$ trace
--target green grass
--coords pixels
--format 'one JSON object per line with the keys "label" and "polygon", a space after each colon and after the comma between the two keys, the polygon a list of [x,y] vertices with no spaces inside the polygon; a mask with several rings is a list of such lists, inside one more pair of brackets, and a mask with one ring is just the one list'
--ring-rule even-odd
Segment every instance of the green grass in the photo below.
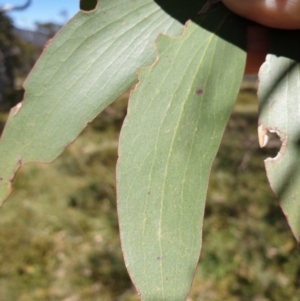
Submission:
{"label": "green grass", "polygon": [[[6,301],[134,301],[138,300],[123,263],[118,235],[115,193],[115,169],[119,131],[126,112],[126,96],[103,112],[56,161],[49,165],[30,164],[22,168],[15,180],[13,193],[0,211],[0,301]],[[212,172],[204,225],[204,238],[200,264],[196,273],[189,300],[231,301],[265,301],[300,300],[300,253],[281,211],[268,186],[263,167],[263,160],[269,156],[275,156],[278,149],[259,150],[256,135],[256,105],[253,91],[244,91],[240,96],[235,112],[230,120]]]}

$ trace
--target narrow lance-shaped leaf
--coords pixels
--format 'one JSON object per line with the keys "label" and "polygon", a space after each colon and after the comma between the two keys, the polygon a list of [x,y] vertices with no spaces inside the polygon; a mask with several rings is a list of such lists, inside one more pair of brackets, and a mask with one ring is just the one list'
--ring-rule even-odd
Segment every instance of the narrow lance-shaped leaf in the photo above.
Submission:
{"label": "narrow lance-shaped leaf", "polygon": [[[20,166],[28,162],[35,161],[48,162],[54,160],[63,150],[96,115],[136,81],[136,71],[138,67],[152,63],[155,58],[154,40],[161,32],[173,35],[179,35],[182,31],[182,25],[165,12],[152,0],[141,0],[137,1],[127,0],[102,0],[95,11],[88,13],[80,12],[66,25],[47,48],[31,73],[25,84],[25,101],[18,113],[16,108],[10,115],[0,143],[0,205],[7,196],[16,172]],[[205,1],[203,0],[198,3],[194,1],[173,1],[174,12],[179,9],[183,18],[198,10],[195,8]]]}
{"label": "narrow lance-shaped leaf", "polygon": [[117,176],[118,211],[122,244],[126,265],[133,281],[143,301],[185,301],[200,253],[203,215],[208,182],[211,166],[217,151],[227,121],[236,99],[243,73],[245,55],[244,51],[215,35],[224,32],[233,39],[237,39],[243,34],[232,15],[222,8],[217,10],[203,21],[202,25],[213,24],[214,32],[210,32],[194,23],[189,23],[182,37],[173,39],[165,36],[160,36],[157,42],[158,52],[158,61],[152,66],[139,72],[139,84],[131,96],[128,113],[121,132]]}

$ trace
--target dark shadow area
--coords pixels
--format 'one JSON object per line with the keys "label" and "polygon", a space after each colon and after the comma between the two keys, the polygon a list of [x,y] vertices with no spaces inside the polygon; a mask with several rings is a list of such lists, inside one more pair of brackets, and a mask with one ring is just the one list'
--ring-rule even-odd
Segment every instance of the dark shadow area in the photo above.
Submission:
{"label": "dark shadow area", "polygon": [[95,9],[97,5],[98,0],[80,0],[80,10],[88,12],[89,11],[91,11]]}
{"label": "dark shadow area", "polygon": [[198,1],[191,0],[183,1],[178,0],[174,1],[164,0],[155,0],[156,3],[168,14],[181,23],[184,24],[190,19],[207,30],[216,34],[220,37],[229,42],[246,51],[246,27],[247,21],[232,13],[221,3],[212,6],[207,13],[199,15],[199,13],[206,3],[206,0]]}
{"label": "dark shadow area", "polygon": [[[277,133],[268,131],[268,142],[266,146],[268,150],[268,151],[266,154],[266,159],[268,155],[269,157],[270,158],[275,158],[278,154],[280,150],[282,145],[282,140],[281,142],[280,138]],[[262,148],[263,151],[266,148]],[[270,150],[272,151],[269,151]]]}
{"label": "dark shadow area", "polygon": [[300,61],[300,30],[283,30],[274,29],[270,30],[270,53],[275,55],[279,57],[281,56],[284,57],[289,58],[299,63]]}
{"label": "dark shadow area", "polygon": [[[250,22],[230,12],[224,5],[220,3],[211,7],[208,12],[202,15],[198,14],[207,2],[206,0],[198,1],[191,0],[183,1],[178,0],[174,1],[166,0],[155,0],[156,3],[168,14],[181,23],[184,24],[190,19],[192,20],[200,26],[216,34],[220,37],[237,46],[246,51],[246,27]],[[270,29],[270,53],[271,53],[277,56],[283,56],[291,59],[300,62],[300,38],[299,40],[300,30],[284,30]],[[219,22],[224,20],[221,27]],[[230,32],[230,25],[232,30]],[[223,17],[227,14],[226,18]],[[237,34],[237,28],[239,29]]]}

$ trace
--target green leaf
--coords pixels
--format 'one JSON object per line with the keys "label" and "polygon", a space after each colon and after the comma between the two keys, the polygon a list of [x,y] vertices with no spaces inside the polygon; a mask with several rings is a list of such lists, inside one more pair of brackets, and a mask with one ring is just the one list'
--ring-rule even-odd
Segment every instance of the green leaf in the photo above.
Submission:
{"label": "green leaf", "polygon": [[[138,291],[144,301],[184,301],[190,287],[201,249],[203,215],[208,182],[212,163],[218,149],[223,132],[238,92],[243,73],[245,57],[244,51],[218,36],[226,33],[231,40],[238,40],[243,34],[236,19],[226,10],[222,8],[216,10],[201,23],[202,28],[198,24],[190,23],[182,37],[173,39],[165,36],[160,36],[157,42],[158,52],[158,60],[154,65],[140,71],[138,88],[132,93],[127,116],[121,132],[117,173],[118,211],[122,246],[127,268]],[[214,27],[213,32],[205,31],[205,27]]]}
{"label": "green leaf", "polygon": [[[16,171],[25,163],[34,161],[49,162],[55,159],[64,149],[100,111],[113,101],[136,81],[136,71],[140,66],[148,65],[154,61],[155,57],[154,41],[160,32],[166,33],[170,35],[179,35],[182,31],[182,25],[167,14],[153,0],[141,0],[137,1],[127,0],[103,0],[95,11],[87,13],[80,12],[65,26],[46,49],[25,83],[26,95],[22,108],[17,114],[15,109],[10,115],[0,143],[0,204],[8,196]],[[195,5],[190,2],[185,8],[181,7],[182,14],[189,15],[191,10],[195,11]],[[178,11],[178,6],[174,1],[174,6]],[[183,6],[184,2],[178,1]]]}
{"label": "green leaf", "polygon": [[280,200],[281,207],[298,242],[300,242],[300,149],[299,145],[300,133],[300,64],[292,58],[286,57],[279,57],[275,55],[269,55],[266,61],[260,71],[260,87],[259,91],[260,111],[259,121],[260,127],[261,141],[268,135],[268,131],[276,132],[282,141],[282,146],[278,154],[275,158],[269,158],[265,160],[265,165],[271,188]]}

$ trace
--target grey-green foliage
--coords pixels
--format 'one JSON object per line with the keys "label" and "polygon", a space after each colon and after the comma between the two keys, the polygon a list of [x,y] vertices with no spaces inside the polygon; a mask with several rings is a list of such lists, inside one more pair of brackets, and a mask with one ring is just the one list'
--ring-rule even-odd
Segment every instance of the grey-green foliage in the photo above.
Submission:
{"label": "grey-green foliage", "polygon": [[[157,38],[158,60],[154,65],[139,72],[139,83],[136,90],[132,93],[127,117],[124,123],[120,139],[117,179],[118,211],[122,246],[128,270],[143,300],[185,300],[200,253],[202,238],[202,225],[208,181],[212,162],[216,154],[227,121],[235,102],[243,72],[245,55],[240,49],[219,38],[215,33],[204,30],[197,24],[189,23],[182,37],[174,39],[164,36]],[[233,20],[228,13],[215,25],[217,31]],[[220,52],[230,59],[224,61]]]}
{"label": "grey-green foliage", "polygon": [[[0,196],[2,202],[8,195],[17,170],[24,164],[32,161],[49,162],[55,159],[92,119],[118,96],[136,82],[138,69],[139,82],[131,97],[128,114],[121,136],[117,177],[118,183],[118,209],[123,250],[128,271],[144,301],[183,301],[186,297],[200,253],[202,224],[207,187],[211,166],[236,97],[242,77],[245,59],[244,42],[246,35],[245,24],[220,4],[197,18],[197,13],[206,1],[178,1],[169,2],[165,0],[103,0],[94,11],[88,13],[80,12],[64,28],[47,48],[25,84],[26,94],[24,103],[12,110],[0,143]],[[266,84],[262,77],[262,88]],[[187,19],[194,19],[185,25]],[[296,225],[299,220],[296,212]]]}

